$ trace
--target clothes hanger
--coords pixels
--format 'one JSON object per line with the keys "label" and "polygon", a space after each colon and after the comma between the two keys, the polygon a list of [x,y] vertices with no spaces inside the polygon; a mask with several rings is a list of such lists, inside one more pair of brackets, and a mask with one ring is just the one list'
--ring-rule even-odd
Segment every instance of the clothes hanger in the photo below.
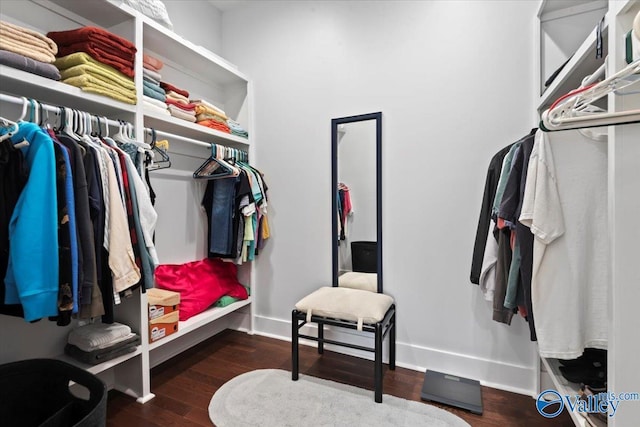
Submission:
{"label": "clothes hanger", "polygon": [[211,180],[227,178],[231,178],[239,176],[240,172],[238,169],[232,166],[227,162],[222,159],[218,158],[218,146],[215,144],[211,144],[212,155],[193,173],[193,179],[204,179]]}
{"label": "clothes hanger", "polygon": [[[152,140],[150,146],[152,147],[150,151],[151,155],[151,163],[147,167],[147,171],[163,169],[171,167],[171,161],[169,156],[167,152],[156,145],[156,133],[154,129],[150,128],[149,130],[151,134]],[[160,157],[160,161],[155,161],[155,156],[157,153]]]}
{"label": "clothes hanger", "polygon": [[552,131],[596,127],[640,122],[640,109],[630,110],[612,113],[605,112],[595,113],[588,111],[589,107],[596,101],[613,92],[619,93],[620,89],[634,84],[640,81],[635,74],[640,73],[640,59],[633,62],[612,76],[600,82],[574,90],[556,100],[550,108],[543,112],[540,127],[544,131]]}

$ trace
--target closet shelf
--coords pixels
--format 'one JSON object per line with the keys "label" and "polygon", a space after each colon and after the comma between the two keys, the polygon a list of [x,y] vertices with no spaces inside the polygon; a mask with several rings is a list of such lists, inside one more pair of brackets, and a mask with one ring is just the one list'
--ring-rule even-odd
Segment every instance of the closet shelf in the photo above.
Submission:
{"label": "closet shelf", "polygon": [[127,119],[129,116],[119,117],[125,114],[131,114],[135,113],[136,106],[123,103],[110,98],[92,94],[70,85],[6,66],[0,64],[0,86],[3,92],[7,92],[13,95],[36,99],[40,101],[56,105],[61,105],[98,115],[105,115],[113,119]]}
{"label": "closet shelf", "polygon": [[86,364],[75,359],[65,354],[59,355],[56,359],[66,362],[83,369],[93,374],[97,374],[105,371],[139,355],[142,353],[142,346],[138,345],[135,351],[126,354],[113,359],[107,361],[97,365]]}
{"label": "closet shelf", "polygon": [[[561,363],[556,359],[540,358],[557,391],[562,395],[569,395],[574,396],[580,394],[579,385],[568,381],[563,377],[559,369]],[[589,425],[584,417],[575,412],[568,409],[565,409],[569,414],[576,426],[583,427],[588,427]]]}
{"label": "closet shelf", "polygon": [[583,79],[598,69],[603,62],[607,54],[607,37],[609,20],[608,14],[604,16],[603,35],[603,58],[596,59],[596,53],[597,29],[594,29],[574,54],[572,58],[558,75],[553,82],[544,92],[541,96],[538,103],[538,110],[540,113],[548,108],[556,99],[570,91],[580,86]]}
{"label": "closet shelf", "polygon": [[230,147],[242,149],[247,149],[250,144],[248,139],[213,129],[171,116],[157,114],[153,112],[144,112],[144,126],[148,127],[194,139],[209,143],[219,143]]}
{"label": "closet shelf", "polygon": [[[157,55],[189,70],[191,74],[200,79],[218,84],[244,84],[248,83],[248,78],[242,74],[231,64],[212,52],[185,39],[140,13],[140,18],[143,23],[143,45],[145,50]],[[122,8],[129,10],[124,4]]]}
{"label": "closet shelf", "polygon": [[150,352],[157,348],[208,324],[229,314],[252,303],[251,296],[248,299],[236,302],[222,308],[218,307],[211,308],[199,314],[194,316],[187,320],[179,322],[178,331],[149,345]]}
{"label": "closet shelf", "polygon": [[96,7],[96,2],[90,1],[66,0],[34,0],[33,2],[65,18],[76,22],[80,25],[95,25],[108,29],[124,22],[133,20],[133,15],[124,10],[118,6],[120,1],[109,0],[101,1],[99,7]]}

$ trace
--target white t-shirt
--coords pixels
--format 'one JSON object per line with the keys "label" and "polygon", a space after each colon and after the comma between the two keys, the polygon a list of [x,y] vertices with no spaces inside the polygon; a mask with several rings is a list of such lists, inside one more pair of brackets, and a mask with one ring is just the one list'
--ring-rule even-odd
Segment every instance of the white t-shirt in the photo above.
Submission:
{"label": "white t-shirt", "polygon": [[607,295],[609,284],[609,248],[607,218],[607,143],[590,140],[575,130],[548,133],[538,131],[528,167],[527,179],[520,222],[529,227],[535,237],[534,243],[532,285],[532,303],[540,354],[544,357],[570,359],[580,357],[585,347],[607,348],[608,312]]}

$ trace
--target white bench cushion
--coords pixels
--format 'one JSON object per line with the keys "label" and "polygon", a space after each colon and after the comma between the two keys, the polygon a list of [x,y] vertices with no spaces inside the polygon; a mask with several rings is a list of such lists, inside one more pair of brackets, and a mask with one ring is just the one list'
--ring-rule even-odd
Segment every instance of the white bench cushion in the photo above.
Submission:
{"label": "white bench cushion", "polygon": [[307,314],[307,321],[311,321],[311,316],[314,315],[344,320],[357,322],[358,330],[362,330],[362,323],[374,324],[382,320],[390,307],[394,302],[393,298],[387,295],[356,289],[333,287],[322,287],[302,299],[295,305],[296,309]]}
{"label": "white bench cushion", "polygon": [[338,277],[338,286],[345,288],[359,289],[368,291],[373,292],[377,292],[377,273],[347,272],[346,272]]}

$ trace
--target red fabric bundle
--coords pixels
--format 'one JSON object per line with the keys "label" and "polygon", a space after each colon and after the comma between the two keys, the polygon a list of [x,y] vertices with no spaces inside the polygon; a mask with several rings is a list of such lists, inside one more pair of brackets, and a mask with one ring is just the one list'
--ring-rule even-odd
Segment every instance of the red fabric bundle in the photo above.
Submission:
{"label": "red fabric bundle", "polygon": [[248,298],[247,290],[237,281],[237,265],[214,258],[207,258],[200,261],[196,261],[183,264],[173,264],[159,265],[155,271],[156,287],[181,293],[180,294],[179,320],[183,321],[207,309],[222,297],[227,296],[243,300]]}
{"label": "red fabric bundle", "polygon": [[165,103],[169,105],[173,105],[185,111],[191,112],[195,112],[196,105],[192,103],[186,105],[173,100],[167,97],[165,101]]}
{"label": "red fabric bundle", "polygon": [[180,89],[168,83],[164,82],[160,82],[160,86],[168,92],[168,91],[172,91],[184,96],[184,97],[189,98],[189,92],[185,90]]}
{"label": "red fabric bundle", "polygon": [[127,40],[100,28],[94,27],[84,27],[79,29],[66,31],[54,32],[50,32],[46,35],[54,40],[58,46],[58,58],[78,52],[85,52],[98,61],[111,66],[129,77],[134,77],[134,64],[136,49],[134,45]]}
{"label": "red fabric bundle", "polygon": [[137,50],[134,44],[125,39],[98,27],[87,26],[73,30],[53,32],[49,32],[47,36],[55,41],[58,46],[70,45],[83,42],[89,42],[112,48],[121,52],[123,58],[127,58],[133,61]]}

